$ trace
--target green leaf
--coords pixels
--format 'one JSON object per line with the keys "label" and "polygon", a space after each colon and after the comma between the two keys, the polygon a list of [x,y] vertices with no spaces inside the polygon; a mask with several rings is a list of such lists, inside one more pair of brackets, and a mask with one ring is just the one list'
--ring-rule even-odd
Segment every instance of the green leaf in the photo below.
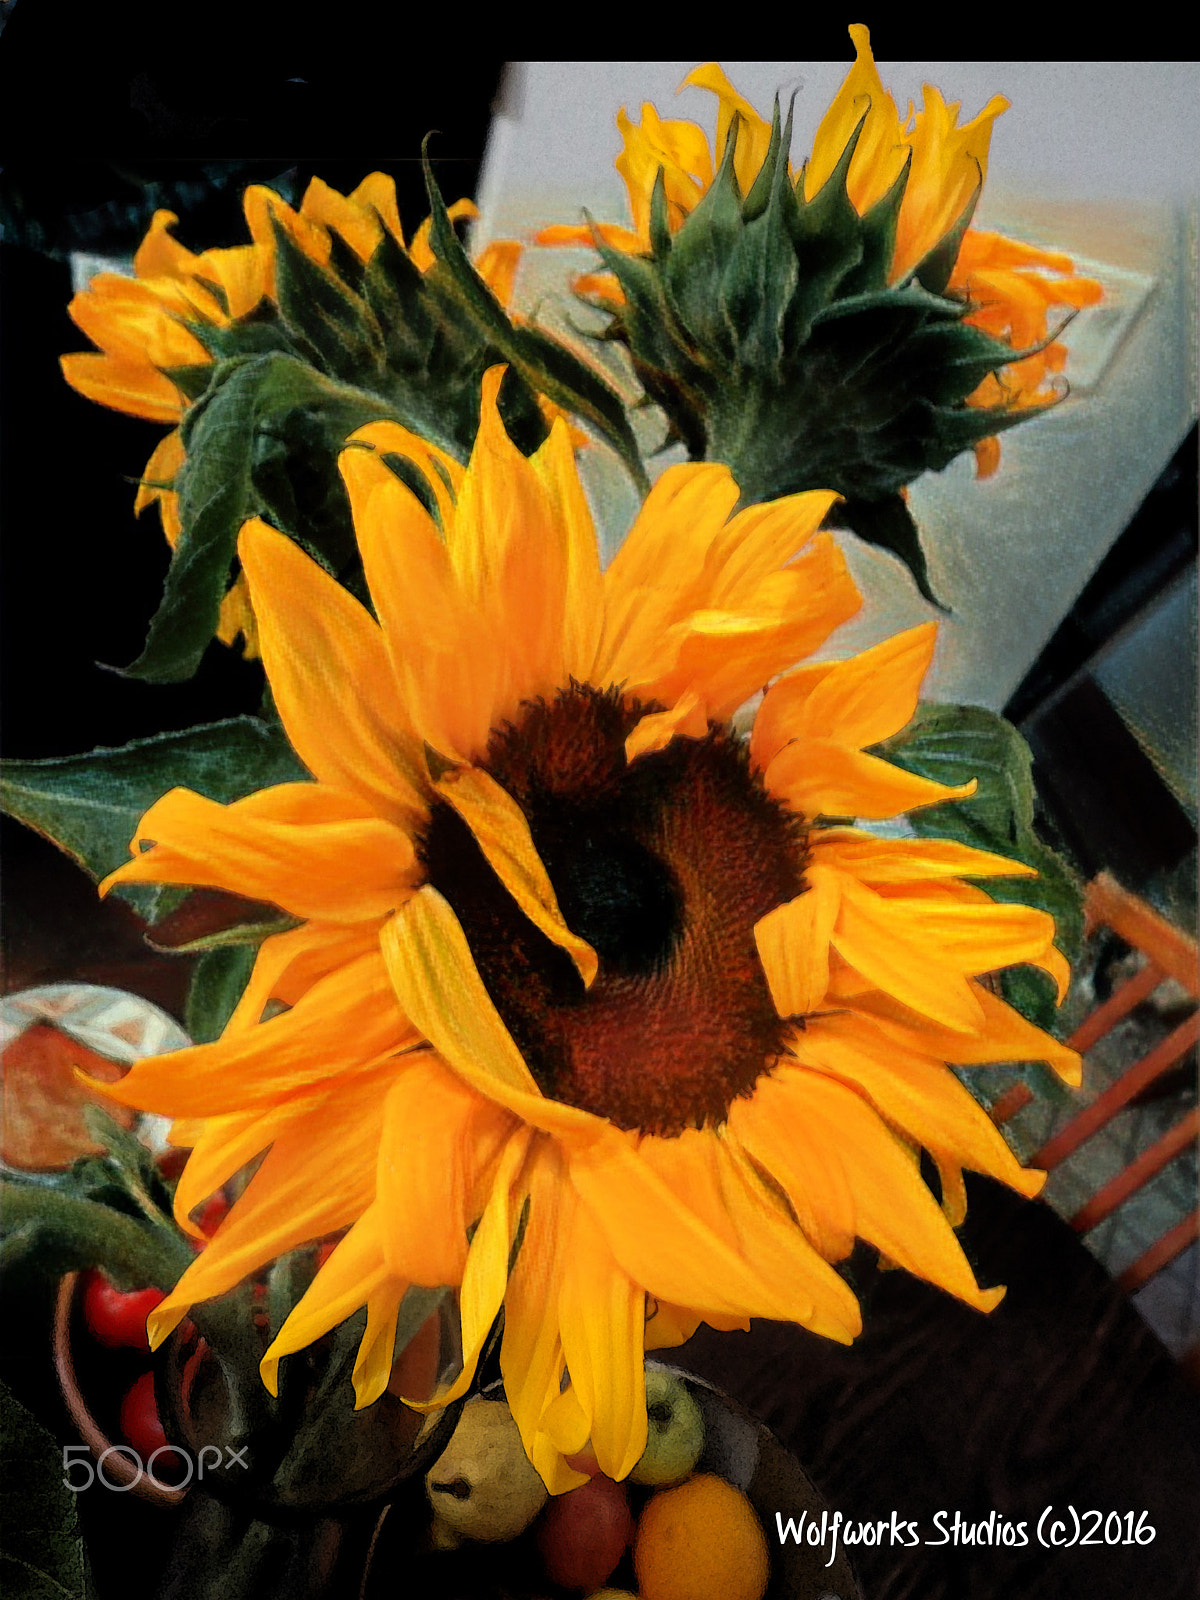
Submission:
{"label": "green leaf", "polygon": [[0,1590],[23,1600],[87,1600],[92,1591],[84,1544],[79,1526],[76,1496],[65,1482],[62,1449],[47,1429],[0,1383],[0,1481],[4,1483],[3,1500],[5,1546],[0,1555]]}
{"label": "green leaf", "polygon": [[190,1037],[198,1044],[209,1043],[219,1038],[248,983],[257,955],[257,946],[241,944],[213,948],[201,957],[194,972],[186,1004],[185,1027]]}
{"label": "green leaf", "polygon": [[221,602],[227,589],[239,528],[251,509],[250,481],[255,403],[261,372],[258,360],[230,362],[215,378],[206,396],[188,411],[182,431],[187,459],[177,478],[182,531],[172,556],[161,603],[151,622],[145,646],[137,660],[124,670],[125,676],[152,682],[180,682],[193,674],[216,629]]}
{"label": "green leaf", "polygon": [[622,399],[595,371],[583,364],[573,352],[533,327],[516,327],[471,264],[455,232],[426,156],[424,161],[431,216],[430,243],[461,303],[484,339],[534,389],[587,422],[616,450],[643,494],[649,486]]}
{"label": "green leaf", "polygon": [[[919,837],[948,837],[977,848],[1019,860],[1037,869],[1038,877],[979,879],[979,886],[995,900],[1032,906],[1053,916],[1056,928],[1055,943],[1070,963],[1078,962],[1083,938],[1083,888],[1074,870],[1041,839],[1035,828],[1035,800],[1031,753],[1020,732],[997,713],[978,706],[922,704],[908,727],[872,751],[910,772],[947,784],[960,785],[976,779],[977,793],[966,799],[921,808],[911,813],[908,820]],[[1052,983],[1037,969],[1022,966],[1003,975],[1005,997],[1031,1021],[1053,1033],[1057,1016]]]}
{"label": "green leaf", "polygon": [[948,785],[961,785],[977,779],[977,792],[969,799],[922,808],[909,819],[923,834],[944,833],[952,825],[994,841],[989,847],[1008,854],[1032,834],[1034,809],[1031,751],[1017,729],[998,714],[980,706],[922,703],[907,727],[873,751],[906,770]]}
{"label": "green leaf", "polygon": [[[70,757],[6,762],[0,777],[0,803],[5,811],[51,840],[98,881],[129,858],[129,845],[144,812],[173,787],[186,787],[210,799],[227,803],[261,788],[309,777],[280,730],[253,717],[245,716]],[[115,891],[132,901],[147,919],[154,922],[180,901],[179,891],[155,885],[128,885]]]}

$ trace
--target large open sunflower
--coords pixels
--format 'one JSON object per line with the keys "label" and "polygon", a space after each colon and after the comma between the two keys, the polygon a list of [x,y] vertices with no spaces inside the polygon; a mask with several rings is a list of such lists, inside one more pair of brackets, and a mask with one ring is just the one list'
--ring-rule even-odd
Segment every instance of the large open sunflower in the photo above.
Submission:
{"label": "large open sunflower", "polygon": [[[264,1358],[263,1375],[366,1304],[369,1316],[354,1375],[360,1405],[388,1384],[399,1302],[410,1284],[455,1287],[462,1319],[465,1387],[501,1305],[506,1394],[533,1462],[556,1492],[581,1481],[563,1458],[591,1439],[602,1470],[623,1477],[646,1443],[643,1351],[755,1316],[795,1321],[845,1342],[861,1327],[856,1299],[834,1267],[862,1236],[889,1258],[984,1310],[1003,1292],[979,1289],[951,1228],[963,1215],[962,1169],[983,1170],[1032,1195],[1044,1175],[1025,1171],[947,1064],[1042,1058],[1070,1076],[1077,1058],[996,998],[978,975],[1032,961],[1066,982],[1051,918],[963,883],[1026,868],[948,841],[884,840],[847,824],[966,794],[906,773],[866,751],[909,721],[935,639],[929,623],[849,660],[783,673],[860,605],[835,542],[817,529],[832,497],[816,492],[735,512],[739,489],[720,464],[671,467],[652,490],[620,553],[604,573],[563,422],[529,460],[509,441],[496,410],[499,370],[486,376],[479,439],[466,469],[389,422],[361,429],[341,459],[375,616],[285,537],[258,521],[243,528],[241,548],[271,687],[290,739],[314,777],[223,806],[178,788],[150,808],[113,883],[144,880],[217,887],[274,902],[302,922],[264,942],[248,988],[221,1040],[137,1063],[113,1094],[176,1119],[172,1138],[193,1150],[175,1196],[179,1221],[250,1160],[267,1152],[224,1224],[150,1320],[157,1343],[196,1301],[220,1294],[282,1251],[348,1229]],[[769,682],[748,744],[731,731],[730,714]],[[938,1164],[941,1206],[920,1175],[921,1149]]]}

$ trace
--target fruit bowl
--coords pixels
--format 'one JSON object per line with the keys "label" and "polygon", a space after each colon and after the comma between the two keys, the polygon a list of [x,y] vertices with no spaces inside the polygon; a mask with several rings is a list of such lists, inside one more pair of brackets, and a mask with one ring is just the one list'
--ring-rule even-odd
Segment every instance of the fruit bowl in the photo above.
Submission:
{"label": "fruit bowl", "polygon": [[[731,1591],[727,1574],[706,1580],[694,1555],[695,1570],[687,1572],[687,1561],[676,1564],[687,1575],[668,1591],[682,1600],[861,1600],[861,1591],[841,1548],[830,1566],[831,1538],[820,1545],[781,1543],[775,1518],[820,1522],[827,1505],[796,1460],[763,1424],[705,1381],[658,1363],[647,1363],[647,1374],[671,1373],[695,1404],[703,1423],[703,1445],[683,1487],[705,1480],[695,1495],[717,1505],[740,1507],[744,1519],[752,1512],[765,1542],[765,1584],[738,1595]],[[361,1600],[391,1600],[399,1588],[431,1600],[579,1600],[579,1596],[632,1597],[643,1595],[631,1548],[625,1548],[609,1574],[594,1584],[556,1582],[548,1567],[546,1526],[555,1506],[570,1498],[551,1499],[524,1532],[509,1540],[465,1540],[445,1549],[429,1495],[418,1482],[406,1484],[379,1517]],[[642,1542],[647,1507],[674,1490],[629,1482],[627,1486],[629,1514]],[[502,1400],[502,1390],[496,1385],[484,1392],[484,1399]],[[726,1490],[710,1489],[709,1479],[716,1479]],[[717,1530],[716,1547],[727,1543]]]}

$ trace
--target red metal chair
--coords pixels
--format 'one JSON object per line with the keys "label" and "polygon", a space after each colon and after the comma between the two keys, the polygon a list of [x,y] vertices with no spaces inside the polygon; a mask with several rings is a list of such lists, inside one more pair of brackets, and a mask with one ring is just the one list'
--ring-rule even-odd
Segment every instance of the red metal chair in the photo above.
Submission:
{"label": "red metal chair", "polygon": [[[1105,926],[1147,957],[1147,962],[1083,1020],[1068,1042],[1084,1055],[1168,978],[1174,979],[1194,1000],[1200,1001],[1200,969],[1196,941],[1116,882],[1108,873],[1101,873],[1087,888],[1085,901],[1086,931]],[[1200,1010],[1196,1009],[1150,1052],[1131,1064],[1114,1083],[1064,1125],[1031,1158],[1029,1164],[1050,1172],[1186,1054],[1200,1036]],[[1068,1221],[1081,1235],[1095,1228],[1200,1136],[1200,1108],[1193,1108],[1086,1202]],[[1116,1280],[1121,1288],[1132,1295],[1200,1236],[1200,1204],[1149,1246]],[[1002,1125],[1034,1097],[1026,1083],[1012,1086],[991,1108],[992,1120]],[[1199,1346],[1185,1360],[1196,1358]]]}

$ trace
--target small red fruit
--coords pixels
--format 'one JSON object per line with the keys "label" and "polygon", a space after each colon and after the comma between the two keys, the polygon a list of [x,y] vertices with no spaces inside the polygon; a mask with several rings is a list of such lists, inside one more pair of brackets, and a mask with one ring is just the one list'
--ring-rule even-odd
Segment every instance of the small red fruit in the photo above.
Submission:
{"label": "small red fruit", "polygon": [[169,1445],[158,1411],[154,1388],[154,1374],[148,1371],[136,1380],[124,1397],[120,1410],[120,1426],[123,1436],[136,1451],[145,1469],[161,1480],[168,1479],[181,1468],[179,1458],[174,1451],[161,1454],[150,1464],[153,1453]]}
{"label": "small red fruit", "polygon": [[146,1329],[146,1320],[150,1313],[166,1296],[156,1288],[148,1288],[127,1293],[120,1290],[100,1271],[91,1271],[86,1274],[83,1303],[85,1319],[93,1335],[108,1348],[133,1348],[148,1352],[150,1347]]}
{"label": "small red fruit", "polygon": [[633,1523],[625,1485],[598,1475],[580,1487],[552,1499],[546,1509],[536,1538],[551,1582],[590,1594],[603,1585],[613,1572],[632,1537]]}
{"label": "small red fruit", "polygon": [[193,1220],[205,1237],[204,1240],[193,1238],[189,1241],[196,1250],[202,1249],[206,1240],[211,1239],[229,1211],[229,1205],[223,1194],[218,1192],[212,1196],[200,1207]]}

